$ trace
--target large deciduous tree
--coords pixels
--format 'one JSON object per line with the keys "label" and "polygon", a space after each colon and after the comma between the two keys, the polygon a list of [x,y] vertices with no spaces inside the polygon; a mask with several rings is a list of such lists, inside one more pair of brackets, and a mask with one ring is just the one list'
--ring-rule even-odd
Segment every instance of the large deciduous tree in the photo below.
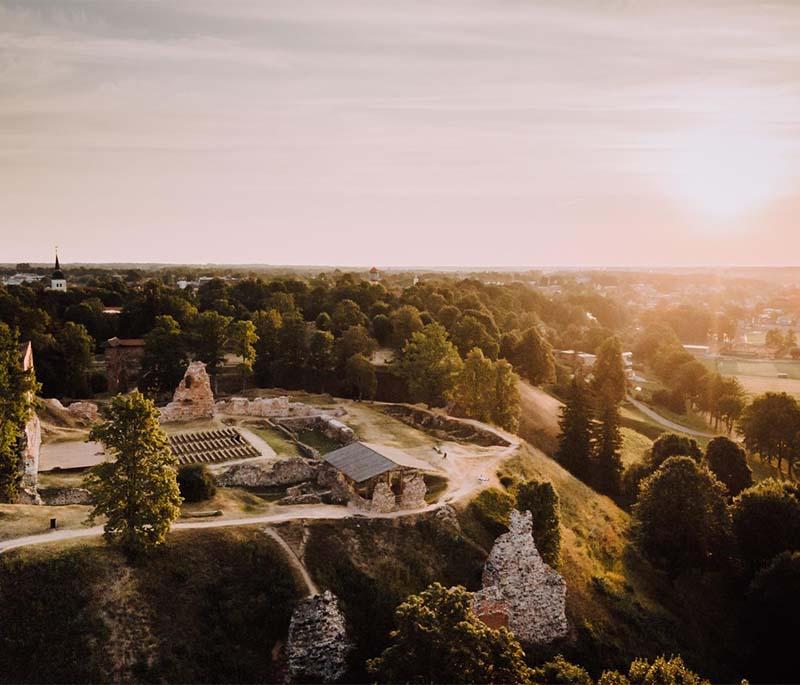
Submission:
{"label": "large deciduous tree", "polygon": [[417,402],[424,402],[430,405],[443,405],[446,396],[453,386],[462,366],[462,361],[456,348],[448,338],[447,332],[441,325],[434,323],[424,327],[422,331],[415,332],[405,346],[398,366],[401,373],[406,379],[412,399]]}
{"label": "large deciduous tree", "polygon": [[800,549],[800,502],[798,489],[794,484],[767,479],[745,490],[734,500],[732,508],[733,529],[737,540],[739,553],[746,567],[752,572],[758,569],[776,555],[784,551]]}
{"label": "large deciduous tree", "polygon": [[637,501],[633,508],[633,536],[640,549],[653,564],[663,569],[673,578],[690,569],[720,568],[729,557],[731,539],[731,519],[726,500],[727,491],[705,467],[701,467],[690,457],[670,457],[656,472],[641,483]]}
{"label": "large deciduous tree", "polygon": [[718,436],[710,441],[706,449],[705,459],[709,468],[719,481],[723,483],[731,496],[735,496],[753,484],[752,471],[747,463],[745,451],[737,444],[725,436]]}
{"label": "large deciduous tree", "polygon": [[551,345],[544,337],[536,326],[532,326],[522,333],[513,352],[512,362],[521,376],[533,384],[538,385],[550,382],[555,378],[555,367]]}
{"label": "large deciduous tree", "polygon": [[531,683],[531,672],[525,662],[524,653],[518,641],[506,628],[492,629],[475,616],[471,608],[471,594],[461,587],[447,588],[435,583],[417,595],[412,595],[396,609],[395,618],[397,627],[391,634],[391,644],[379,657],[368,662],[368,668],[380,682],[402,683]]}
{"label": "large deciduous tree", "polygon": [[256,350],[255,345],[258,340],[258,336],[255,325],[252,321],[246,320],[237,320],[232,323],[229,334],[230,338],[230,342],[235,353],[240,359],[239,366],[242,382],[242,389],[244,390],[247,378],[253,374],[253,369],[256,356]]}
{"label": "large deciduous tree", "polygon": [[183,376],[188,364],[185,346],[185,340],[179,324],[171,315],[161,315],[156,317],[155,326],[144,338],[145,343],[144,354],[142,362],[142,377],[147,388],[165,391],[174,388],[180,381]]}
{"label": "large deciduous tree", "polygon": [[745,447],[751,452],[757,453],[771,463],[774,459],[780,472],[785,459],[791,472],[800,448],[800,406],[795,398],[785,393],[775,393],[769,392],[758,397],[745,409],[739,422],[739,427],[744,436]]}
{"label": "large deciduous tree", "polygon": [[206,363],[210,374],[215,375],[224,358],[225,349],[228,343],[233,320],[230,316],[225,316],[213,310],[208,310],[197,315],[192,324],[191,343],[193,352],[198,359]]}
{"label": "large deciduous tree", "polygon": [[154,403],[136,391],[128,395],[118,395],[112,401],[106,412],[105,420],[93,427],[89,438],[103,443],[108,460],[93,468],[85,479],[85,487],[91,492],[94,504],[89,520],[93,521],[100,517],[106,517],[104,528],[106,538],[133,553],[145,551],[164,542],[171,524],[179,516],[181,500],[174,468],[176,461],[170,450],[167,437],[159,425],[157,408]]}

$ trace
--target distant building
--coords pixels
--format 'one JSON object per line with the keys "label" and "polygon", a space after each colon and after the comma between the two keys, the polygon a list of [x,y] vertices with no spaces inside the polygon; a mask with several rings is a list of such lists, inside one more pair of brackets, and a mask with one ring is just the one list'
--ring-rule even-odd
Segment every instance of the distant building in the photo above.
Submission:
{"label": "distant building", "polygon": [[380,273],[378,269],[373,266],[369,272],[369,281],[372,283],[379,283],[381,279]]}
{"label": "distant building", "polygon": [[43,279],[44,277],[40,275],[31,273],[16,273],[15,275],[9,276],[3,278],[3,284],[7,286],[18,286],[27,283],[36,283]]}
{"label": "distant building", "polygon": [[56,251],[54,270],[51,277],[51,281],[50,290],[61,292],[66,292],[67,288],[67,282],[64,274],[60,267],[58,255]]}
{"label": "distant building", "polygon": [[106,341],[104,345],[104,352],[108,390],[113,393],[125,393],[135,386],[139,378],[145,343],[143,339],[122,339],[115,337]]}

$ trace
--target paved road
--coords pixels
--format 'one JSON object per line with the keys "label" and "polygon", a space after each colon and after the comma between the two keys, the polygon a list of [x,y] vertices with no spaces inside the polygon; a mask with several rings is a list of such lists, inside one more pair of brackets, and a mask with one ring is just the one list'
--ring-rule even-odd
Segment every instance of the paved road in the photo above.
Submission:
{"label": "paved road", "polygon": [[718,433],[700,431],[672,421],[662,416],[643,403],[629,396],[626,399],[638,410],[660,425],[673,431],[686,434],[695,437],[710,438],[717,437]]}

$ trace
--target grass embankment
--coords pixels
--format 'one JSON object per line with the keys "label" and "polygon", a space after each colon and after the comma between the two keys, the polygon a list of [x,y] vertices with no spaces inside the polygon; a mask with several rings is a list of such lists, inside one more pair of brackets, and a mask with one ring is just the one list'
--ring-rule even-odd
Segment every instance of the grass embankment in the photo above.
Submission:
{"label": "grass embankment", "polygon": [[283,552],[263,531],[251,528],[186,531],[171,535],[168,546],[136,564],[129,565],[121,554],[97,540],[16,550],[0,558],[0,682],[97,682],[120,681],[177,682],[274,682],[281,679],[280,664],[273,659],[273,647],[285,638],[291,611],[301,592]]}

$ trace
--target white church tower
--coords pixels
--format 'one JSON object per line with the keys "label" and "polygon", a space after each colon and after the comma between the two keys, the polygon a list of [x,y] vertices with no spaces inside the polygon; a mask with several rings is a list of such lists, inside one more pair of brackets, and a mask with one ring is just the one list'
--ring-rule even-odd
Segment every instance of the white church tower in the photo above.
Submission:
{"label": "white church tower", "polygon": [[58,257],[57,250],[56,251],[55,264],[51,279],[50,291],[51,290],[62,292],[66,292],[67,288],[67,282],[64,274],[61,270]]}

